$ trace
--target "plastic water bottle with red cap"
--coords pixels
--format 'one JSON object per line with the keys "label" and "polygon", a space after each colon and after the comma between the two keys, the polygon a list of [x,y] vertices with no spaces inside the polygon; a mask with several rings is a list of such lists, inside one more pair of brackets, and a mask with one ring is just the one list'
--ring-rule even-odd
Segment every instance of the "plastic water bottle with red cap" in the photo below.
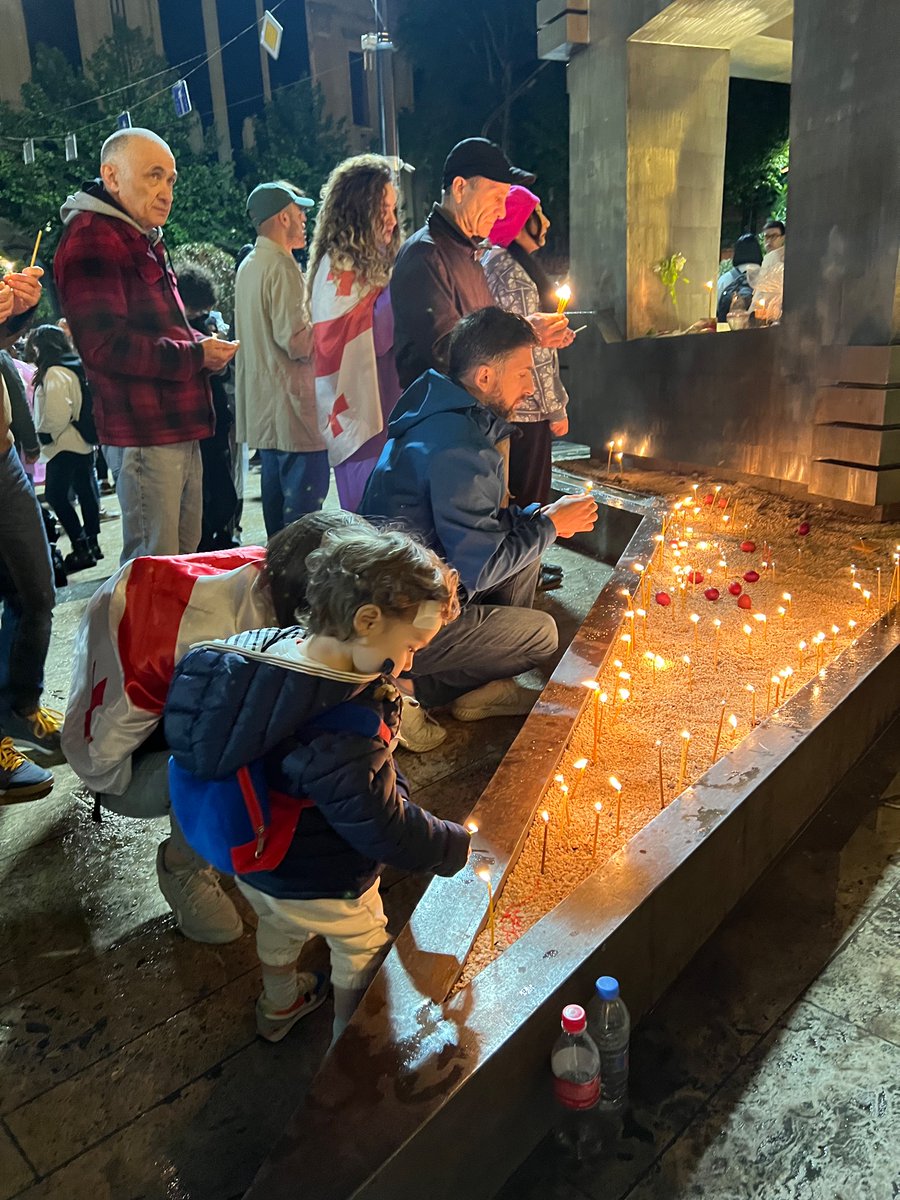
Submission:
{"label": "plastic water bottle with red cap", "polygon": [[600,1056],[601,1091],[599,1105],[601,1111],[607,1114],[622,1114],[627,1104],[629,1061],[630,1017],[626,1006],[620,995],[618,981],[612,976],[601,976],[595,983],[596,994],[589,1007],[590,1012],[589,1029]]}
{"label": "plastic water bottle with red cap", "polygon": [[561,1113],[556,1132],[557,1142],[580,1161],[601,1153],[602,1145],[596,1118],[600,1093],[600,1052],[587,1030],[586,1010],[573,1003],[562,1010],[562,1032],[553,1049],[551,1057],[551,1067],[554,1078],[554,1094]]}

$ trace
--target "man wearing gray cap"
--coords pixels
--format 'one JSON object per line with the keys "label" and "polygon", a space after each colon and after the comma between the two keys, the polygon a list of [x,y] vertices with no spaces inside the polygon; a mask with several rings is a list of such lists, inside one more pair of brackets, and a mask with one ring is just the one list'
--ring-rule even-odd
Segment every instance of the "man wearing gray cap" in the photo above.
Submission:
{"label": "man wearing gray cap", "polygon": [[313,334],[304,279],[292,253],[306,245],[306,211],[314,202],[284,182],[260,183],[248,197],[247,212],[257,231],[256,243],[237,271],[235,290],[236,337],[242,342],[236,370],[236,437],[261,452],[263,517],[269,537],[303,514],[321,509],[329,484],[328,456],[317,426],[313,362]]}

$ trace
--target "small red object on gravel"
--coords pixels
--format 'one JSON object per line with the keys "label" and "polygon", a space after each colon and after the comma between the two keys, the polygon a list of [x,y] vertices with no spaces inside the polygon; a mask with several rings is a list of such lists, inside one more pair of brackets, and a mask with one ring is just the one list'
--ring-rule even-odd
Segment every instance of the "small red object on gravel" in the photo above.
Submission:
{"label": "small red object on gravel", "polygon": [[655,600],[658,605],[665,607],[667,607],[671,604],[672,600],[671,596],[667,592],[661,591],[655,594]]}
{"label": "small red object on gravel", "polygon": [[711,587],[705,590],[704,594],[707,600],[712,601],[716,601],[720,598],[720,593],[718,589],[714,587]]}
{"label": "small red object on gravel", "polygon": [[751,569],[744,573],[743,578],[747,583],[754,583],[758,581],[760,577],[759,573],[756,571]]}
{"label": "small red object on gravel", "polygon": [[748,540],[741,543],[740,548],[744,553],[753,553],[756,549],[756,544],[752,541]]}
{"label": "small red object on gravel", "polygon": [[743,590],[743,586],[739,581],[735,580],[729,586],[728,591],[734,596],[739,596]]}
{"label": "small red object on gravel", "polygon": [[692,570],[687,574],[686,578],[689,583],[697,585],[701,584],[704,580],[704,576],[702,572]]}
{"label": "small red object on gravel", "polygon": [[712,506],[714,502],[714,496],[711,492],[704,497],[704,505],[708,506]]}
{"label": "small red object on gravel", "polygon": [[745,593],[740,596],[737,602],[739,607],[748,611],[752,606],[752,601],[750,596]]}
{"label": "small red object on gravel", "polygon": [[810,530],[810,523],[805,521],[798,526],[797,530],[798,536],[805,536],[809,534]]}

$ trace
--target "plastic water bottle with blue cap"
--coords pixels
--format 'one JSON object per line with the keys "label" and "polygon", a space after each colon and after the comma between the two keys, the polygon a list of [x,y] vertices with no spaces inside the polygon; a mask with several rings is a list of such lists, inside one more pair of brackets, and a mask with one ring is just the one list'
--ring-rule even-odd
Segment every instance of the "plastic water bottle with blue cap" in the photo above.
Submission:
{"label": "plastic water bottle with blue cap", "polygon": [[618,982],[613,976],[600,976],[595,985],[596,993],[589,1007],[589,1031],[598,1049],[600,1057],[600,1111],[619,1114],[624,1111],[627,1101],[629,1064],[630,1015],[620,995]]}

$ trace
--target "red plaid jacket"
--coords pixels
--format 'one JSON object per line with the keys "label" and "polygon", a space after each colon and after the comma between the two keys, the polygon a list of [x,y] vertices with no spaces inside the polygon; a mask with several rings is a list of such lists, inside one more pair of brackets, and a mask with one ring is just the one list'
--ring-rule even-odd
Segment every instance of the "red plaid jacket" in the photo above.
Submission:
{"label": "red plaid jacket", "polygon": [[101,443],[116,446],[153,446],[205,438],[213,434],[214,421],[208,372],[203,369],[200,336],[189,326],[173,275],[161,245],[152,246],[147,236],[125,221],[97,212],[79,211],[68,222],[54,259],[54,274],[61,304],[91,384],[94,415]]}

